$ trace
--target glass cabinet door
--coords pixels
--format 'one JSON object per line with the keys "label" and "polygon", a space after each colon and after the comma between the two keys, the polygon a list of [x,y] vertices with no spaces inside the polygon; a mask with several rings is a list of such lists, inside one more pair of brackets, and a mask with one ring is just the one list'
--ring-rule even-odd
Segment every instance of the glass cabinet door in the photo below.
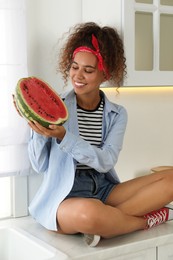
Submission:
{"label": "glass cabinet door", "polygon": [[153,4],[153,0],[136,0],[136,3],[142,3],[149,4]]}
{"label": "glass cabinet door", "polygon": [[173,6],[173,1],[171,0],[160,0],[160,4],[162,5],[166,5]]}
{"label": "glass cabinet door", "polygon": [[153,70],[153,14],[148,12],[144,12],[136,11],[135,14],[135,70],[139,71],[138,70],[142,71],[144,70],[149,71]]}
{"label": "glass cabinet door", "polygon": [[161,13],[160,16],[160,52],[159,67],[161,71],[173,71],[173,14]]}
{"label": "glass cabinet door", "polygon": [[127,79],[123,84],[132,86],[139,85],[173,85],[173,0],[123,0],[123,27],[125,50],[127,61]]}

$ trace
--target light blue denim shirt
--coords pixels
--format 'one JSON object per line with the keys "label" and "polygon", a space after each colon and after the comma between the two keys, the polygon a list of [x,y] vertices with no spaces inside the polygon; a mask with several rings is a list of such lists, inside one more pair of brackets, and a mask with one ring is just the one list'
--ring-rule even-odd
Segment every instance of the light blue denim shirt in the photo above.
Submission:
{"label": "light blue denim shirt", "polygon": [[66,134],[61,142],[54,138],[47,138],[33,132],[28,147],[30,160],[33,168],[36,172],[45,174],[44,175],[43,181],[39,189],[29,207],[30,214],[42,225],[49,230],[57,230],[56,215],[58,207],[61,202],[68,194],[73,186],[76,164],[77,161],[83,164],[88,165],[101,173],[106,173],[106,176],[113,182],[119,180],[114,168],[117,161],[119,153],[122,148],[123,139],[127,122],[127,114],[125,108],[119,105],[110,102],[102,91],[101,92],[104,98],[105,102],[103,118],[102,141],[102,144],[100,148],[91,145],[79,136],[76,106],[76,97],[73,90],[64,96],[66,100],[64,100],[69,112],[69,119],[65,122],[64,126],[66,130]]}

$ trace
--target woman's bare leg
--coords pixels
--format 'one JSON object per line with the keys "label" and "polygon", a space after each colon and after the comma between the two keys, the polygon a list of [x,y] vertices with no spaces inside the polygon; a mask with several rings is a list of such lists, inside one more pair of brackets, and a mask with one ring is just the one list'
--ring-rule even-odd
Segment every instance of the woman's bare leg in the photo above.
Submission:
{"label": "woman's bare leg", "polygon": [[141,229],[145,229],[146,225],[146,220],[142,217],[136,217],[125,214],[120,210],[111,206],[107,205],[96,199],[84,198],[71,198],[62,202],[58,210],[57,215],[58,222],[60,229],[61,233],[72,234],[78,233],[95,234],[99,235],[106,238],[118,235],[132,232]]}
{"label": "woman's bare leg", "polygon": [[131,232],[138,230],[143,229],[147,226],[147,220],[142,216],[151,211],[162,207],[173,200],[173,172],[168,170],[163,172],[153,174],[138,178],[118,185],[111,193],[107,199],[105,204],[100,201],[95,199],[75,198],[68,199],[62,202],[57,211],[57,220],[61,231],[65,233],[70,234],[81,232],[82,233],[97,234],[103,237],[110,237]]}
{"label": "woman's bare leg", "polygon": [[125,213],[135,216],[142,216],[147,213],[154,210],[158,209],[173,201],[173,170],[167,170],[160,172],[151,174],[144,176],[119,184],[111,193],[107,199],[106,203],[112,206],[116,207],[120,209]]}

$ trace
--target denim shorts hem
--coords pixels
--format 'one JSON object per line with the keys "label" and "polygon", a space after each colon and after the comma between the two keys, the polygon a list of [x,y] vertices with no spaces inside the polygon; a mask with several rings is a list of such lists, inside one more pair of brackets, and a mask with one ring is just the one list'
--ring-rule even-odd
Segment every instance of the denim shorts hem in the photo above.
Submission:
{"label": "denim shorts hem", "polygon": [[104,203],[111,192],[118,184],[119,183],[114,183],[107,179],[106,177],[106,173],[100,173],[93,169],[89,169],[85,170],[76,170],[76,173],[74,183],[72,188],[70,192],[66,197],[65,199],[77,197],[84,198],[92,198],[100,200]]}

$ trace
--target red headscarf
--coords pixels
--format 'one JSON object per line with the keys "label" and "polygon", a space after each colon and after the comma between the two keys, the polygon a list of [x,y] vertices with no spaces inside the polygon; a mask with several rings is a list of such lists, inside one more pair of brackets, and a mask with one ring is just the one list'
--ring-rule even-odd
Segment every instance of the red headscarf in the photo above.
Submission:
{"label": "red headscarf", "polygon": [[106,76],[107,79],[111,78],[110,77],[109,73],[104,63],[103,58],[100,52],[98,41],[96,37],[95,37],[93,33],[92,36],[92,44],[95,49],[96,50],[94,50],[89,47],[85,46],[81,46],[75,49],[73,53],[73,58],[75,57],[76,53],[81,52],[89,52],[93,54],[97,57],[98,61],[98,68],[99,70],[104,72]]}

